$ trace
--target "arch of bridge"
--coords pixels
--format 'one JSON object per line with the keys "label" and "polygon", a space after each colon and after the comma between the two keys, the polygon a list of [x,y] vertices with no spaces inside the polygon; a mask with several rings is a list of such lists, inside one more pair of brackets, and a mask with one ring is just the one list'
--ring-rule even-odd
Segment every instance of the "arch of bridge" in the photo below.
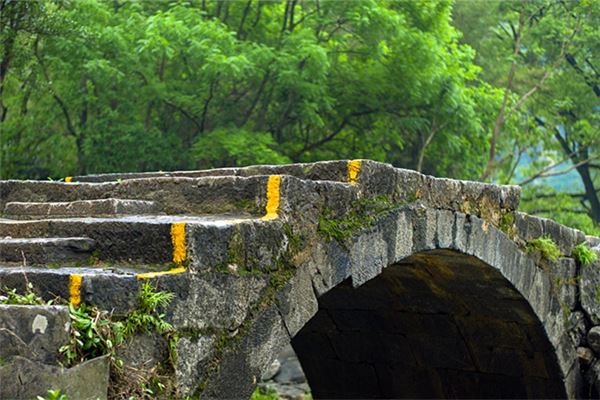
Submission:
{"label": "arch of bridge", "polygon": [[[260,372],[249,368],[249,364],[264,370],[290,340],[302,364],[315,398],[464,397],[549,398],[576,397],[578,374],[576,351],[569,340],[561,305],[565,293],[553,285],[552,273],[538,267],[533,257],[523,251],[501,231],[479,218],[458,212],[420,207],[405,207],[382,217],[375,225],[352,238],[346,248],[335,241],[320,240],[311,249],[311,255],[277,296],[278,303],[257,318],[238,354],[223,360],[219,379],[210,382],[206,393],[237,396],[241,393],[252,393],[252,380],[239,380],[241,386],[231,385],[233,375],[243,373],[259,376]],[[239,353],[249,361],[240,371]]]}

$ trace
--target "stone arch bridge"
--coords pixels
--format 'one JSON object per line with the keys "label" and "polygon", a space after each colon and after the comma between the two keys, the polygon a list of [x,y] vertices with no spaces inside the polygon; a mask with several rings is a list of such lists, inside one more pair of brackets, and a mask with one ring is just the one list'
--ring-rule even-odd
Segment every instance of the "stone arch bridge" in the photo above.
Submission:
{"label": "stone arch bridge", "polygon": [[[111,312],[115,319],[138,307],[138,290],[146,280],[176,296],[164,311],[178,336],[169,358],[164,337],[146,332],[129,340],[120,355],[134,371],[162,369],[177,397],[247,399],[281,348],[291,342],[299,358],[315,398],[589,398],[598,396],[600,369],[600,265],[580,265],[571,252],[581,242],[598,252],[599,240],[552,221],[517,212],[520,188],[436,178],[366,160],[162,173],[115,174],[65,178],[65,182],[39,181],[0,181],[0,287],[25,291],[27,283],[45,299],[61,298],[75,305],[86,303]],[[30,398],[56,387],[74,398],[106,398],[109,381],[107,357],[99,357],[70,368],[61,368],[58,348],[68,340],[69,315],[66,306],[26,306],[0,305],[0,398]],[[553,262],[527,244],[539,237],[552,238],[563,255]]]}

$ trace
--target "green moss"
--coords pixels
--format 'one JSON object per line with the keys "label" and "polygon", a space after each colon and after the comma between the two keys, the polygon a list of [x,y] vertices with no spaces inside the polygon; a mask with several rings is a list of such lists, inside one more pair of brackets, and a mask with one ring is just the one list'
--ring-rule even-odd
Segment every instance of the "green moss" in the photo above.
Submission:
{"label": "green moss", "polygon": [[543,257],[551,261],[557,261],[561,254],[560,250],[555,242],[548,236],[543,236],[532,240],[528,243],[527,248],[528,251],[532,251],[539,250]]}
{"label": "green moss", "polygon": [[595,262],[598,258],[597,254],[589,248],[585,242],[582,242],[573,249],[571,254],[574,259],[581,265],[585,266]]}
{"label": "green moss", "polygon": [[342,242],[356,234],[359,231],[374,225],[378,218],[382,215],[400,206],[401,205],[391,202],[388,196],[382,195],[372,199],[362,199],[355,202],[343,217],[335,217],[331,209],[325,209],[320,217],[318,231],[329,241],[335,239],[340,242]]}
{"label": "green moss", "polygon": [[265,388],[257,387],[257,388],[252,395],[250,399],[251,400],[279,400],[280,398],[277,391],[275,389],[269,388]]}
{"label": "green moss", "polygon": [[510,212],[506,212],[508,213],[503,214],[500,220],[499,227],[499,229],[511,238],[515,236],[514,219],[514,213]]}
{"label": "green moss", "polygon": [[294,255],[303,250],[305,246],[305,242],[304,238],[300,235],[294,232],[294,230],[290,224],[286,222],[283,225],[283,229],[288,239],[288,249],[287,249],[289,253]]}

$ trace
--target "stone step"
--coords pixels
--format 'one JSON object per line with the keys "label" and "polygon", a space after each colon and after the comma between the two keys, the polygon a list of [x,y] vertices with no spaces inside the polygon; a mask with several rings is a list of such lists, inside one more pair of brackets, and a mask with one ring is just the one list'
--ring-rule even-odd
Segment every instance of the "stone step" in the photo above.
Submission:
{"label": "stone step", "polygon": [[15,290],[20,294],[25,294],[29,284],[35,294],[39,296],[45,301],[60,299],[65,303],[70,302],[77,305],[83,302],[97,306],[101,309],[110,311],[116,314],[123,315],[138,306],[138,301],[140,282],[144,279],[187,273],[184,268],[175,268],[171,265],[155,266],[144,266],[140,265],[133,268],[129,265],[120,265],[102,266],[85,264],[78,267],[57,267],[53,268],[39,267],[20,267],[9,264],[0,264],[0,293],[7,290]]}
{"label": "stone step", "polygon": [[207,170],[169,171],[162,171],[131,173],[116,173],[100,174],[70,177],[69,181],[74,182],[110,182],[137,179],[165,177],[187,177],[192,178],[207,177],[230,176],[249,177],[263,175],[287,175],[297,177],[302,179],[335,181],[342,182],[346,182],[347,178],[348,160],[338,160],[336,161],[324,161],[313,163],[303,163],[283,165],[263,165],[234,168],[222,168]]}
{"label": "stone step", "polygon": [[[281,229],[277,230],[272,229],[273,224],[283,224],[281,220],[265,220],[234,215],[194,216],[124,216],[112,218],[77,218],[25,220],[0,219],[0,237],[8,238],[0,243],[0,261],[21,262],[23,258],[20,252],[25,246],[40,247],[44,240],[39,238],[86,237],[95,241],[93,256],[95,260],[106,262],[118,262],[130,264],[162,264],[187,262],[190,268],[198,270],[222,266],[232,259],[238,264],[268,264],[283,251],[283,233]],[[42,263],[64,261],[69,259],[54,256],[51,249],[40,249],[36,261]],[[24,251],[27,262],[32,262],[31,251]],[[92,254],[88,251],[86,255],[77,260],[84,261]],[[44,259],[43,254],[49,255]],[[55,243],[51,240],[46,242]]]}
{"label": "stone step", "polygon": [[[124,199],[154,202],[156,209],[167,214],[192,214],[196,215],[217,214],[232,212],[259,215],[265,211],[268,176],[240,177],[232,176],[191,178],[187,177],[162,177],[128,180],[120,182],[90,183],[70,183],[50,181],[0,181],[0,210],[4,210],[7,203],[31,202],[45,203],[91,201],[105,199]],[[59,206],[64,211],[67,206]]]}
{"label": "stone step", "polygon": [[9,262],[19,262],[25,265],[30,264],[43,264],[55,262],[74,261],[83,260],[90,257],[95,247],[95,241],[87,237],[74,236],[76,237],[45,237],[23,238],[8,238],[0,239],[0,261]]}
{"label": "stone step", "polygon": [[56,218],[65,217],[86,217],[103,216],[126,215],[134,215],[155,214],[160,210],[155,202],[151,201],[111,198],[106,199],[88,200],[83,200],[68,202],[7,202],[4,209],[4,216],[9,218],[20,219]]}

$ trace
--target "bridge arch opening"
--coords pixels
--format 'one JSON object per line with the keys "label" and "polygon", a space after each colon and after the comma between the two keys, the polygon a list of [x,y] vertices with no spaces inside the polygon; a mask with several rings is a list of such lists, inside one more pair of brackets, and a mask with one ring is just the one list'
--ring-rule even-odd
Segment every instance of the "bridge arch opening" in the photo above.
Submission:
{"label": "bridge arch opening", "polygon": [[565,388],[555,352],[539,320],[527,301],[498,270],[472,256],[449,250],[433,250],[417,253],[384,269],[381,274],[355,289],[349,278],[318,298],[319,310],[294,337],[291,342],[305,373],[314,398],[566,398]]}

